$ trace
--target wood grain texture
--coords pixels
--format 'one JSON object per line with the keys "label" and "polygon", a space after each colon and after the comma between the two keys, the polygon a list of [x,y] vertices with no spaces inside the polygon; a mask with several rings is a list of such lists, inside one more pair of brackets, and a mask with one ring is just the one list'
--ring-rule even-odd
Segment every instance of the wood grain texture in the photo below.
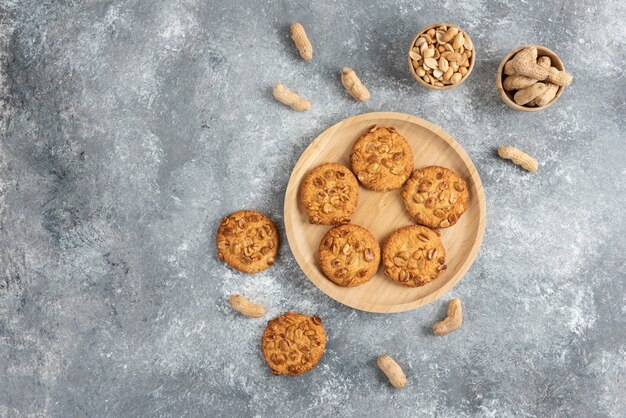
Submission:
{"label": "wood grain texture", "polygon": [[[378,112],[359,115],[344,120],[329,128],[317,137],[303,153],[293,170],[286,191],[284,209],[285,228],[290,248],[302,270],[317,287],[336,301],[359,310],[381,313],[391,313],[411,310],[436,300],[458,283],[474,261],[483,238],[486,219],[486,204],[481,180],[472,161],[460,145],[449,135],[437,126],[411,115],[391,112]],[[399,285],[385,276],[382,267],[370,281],[356,288],[340,287],[325,277],[317,263],[317,250],[321,239],[330,226],[310,225],[305,212],[298,200],[298,192],[301,181],[309,170],[324,162],[339,162],[349,167],[349,155],[353,142],[373,125],[395,127],[407,140],[413,149],[416,168],[432,165],[445,166],[459,173],[468,183],[470,199],[467,211],[455,226],[441,230],[442,240],[446,249],[448,269],[442,272],[436,280],[421,288],[410,288]],[[390,233],[399,227],[415,224],[405,210],[399,190],[388,192],[373,192],[361,187],[358,206],[351,222],[364,227],[372,232],[381,245]]]}
{"label": "wood grain texture", "polygon": [[504,65],[519,52],[525,48],[535,46],[537,49],[538,57],[547,56],[551,59],[551,65],[561,71],[565,70],[564,65],[560,58],[551,50],[545,47],[538,45],[523,45],[513,50],[508,54],[504,58],[499,65],[496,76],[496,85],[499,95],[503,102],[513,109],[525,112],[534,112],[546,109],[556,102],[562,94],[564,87],[560,86],[553,100],[544,106],[540,107],[532,107],[519,105],[514,102],[513,98],[515,91],[506,91],[503,86],[503,80],[505,76],[504,71]]}

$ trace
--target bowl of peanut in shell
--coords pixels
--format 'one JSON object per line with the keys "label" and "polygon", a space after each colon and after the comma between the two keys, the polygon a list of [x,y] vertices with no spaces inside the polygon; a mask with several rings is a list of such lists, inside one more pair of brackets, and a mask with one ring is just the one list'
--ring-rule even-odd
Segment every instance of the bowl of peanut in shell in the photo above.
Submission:
{"label": "bowl of peanut in shell", "polygon": [[408,61],[410,73],[417,82],[431,89],[438,90],[447,90],[460,84],[468,78],[474,66],[476,56],[473,44],[470,37],[460,27],[450,24],[433,24],[422,29],[412,40],[408,52]]}
{"label": "bowl of peanut in shell", "polygon": [[496,86],[500,97],[505,104],[515,110],[526,112],[536,112],[547,108],[557,101],[566,87],[573,81],[573,77],[565,71],[564,64],[557,54],[544,46],[536,45],[524,45],[515,49],[505,56],[498,68],[496,76]]}

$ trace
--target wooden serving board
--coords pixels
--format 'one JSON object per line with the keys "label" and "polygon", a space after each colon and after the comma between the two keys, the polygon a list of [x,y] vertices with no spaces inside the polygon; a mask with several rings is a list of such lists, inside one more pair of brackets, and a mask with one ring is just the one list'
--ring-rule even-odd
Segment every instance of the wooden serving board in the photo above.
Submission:
{"label": "wooden serving board", "polygon": [[[308,278],[321,290],[336,301],[359,310],[381,313],[394,313],[414,309],[438,299],[458,283],[474,261],[483,239],[486,219],[486,208],[484,192],[479,175],[472,161],[460,145],[448,134],[438,127],[412,115],[390,112],[378,112],[359,115],[344,120],[327,129],[315,139],[303,153],[294,168],[287,187],[284,208],[284,222],[289,245],[299,265]],[[310,224],[305,212],[298,199],[298,192],[302,179],[311,168],[326,162],[338,162],[350,168],[349,157],[353,142],[373,125],[396,128],[407,140],[413,149],[416,169],[434,164],[447,167],[459,173],[467,182],[470,195],[469,206],[456,225],[440,230],[443,243],[447,252],[446,261],[448,268],[432,282],[420,288],[407,288],[385,277],[382,266],[370,281],[360,286],[351,288],[338,286],[324,276],[317,262],[317,251],[321,238],[332,227]],[[405,210],[399,190],[387,192],[373,192],[360,187],[358,207],[352,218],[352,223],[365,227],[376,237],[381,245],[390,233],[399,227],[415,224]]]}

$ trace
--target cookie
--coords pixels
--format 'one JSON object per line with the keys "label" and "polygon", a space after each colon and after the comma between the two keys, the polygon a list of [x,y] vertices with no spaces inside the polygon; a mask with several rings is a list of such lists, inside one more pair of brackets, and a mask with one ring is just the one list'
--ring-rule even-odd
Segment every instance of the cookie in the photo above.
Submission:
{"label": "cookie", "polygon": [[425,285],[435,279],[441,271],[446,269],[445,258],[445,250],[438,234],[434,231],[426,227],[418,225],[414,225],[401,228],[391,233],[384,244],[383,249],[383,262],[386,275],[401,284],[408,287],[417,287]]}
{"label": "cookie", "polygon": [[322,239],[318,251],[318,259],[320,267],[328,279],[341,286],[354,287],[369,281],[377,271],[380,263],[380,246],[372,234],[364,228],[357,225],[349,224],[335,227],[326,233]]}
{"label": "cookie", "polygon": [[219,226],[216,239],[219,258],[235,269],[245,273],[256,273],[266,269],[275,263],[279,242],[278,232],[273,222],[259,211],[243,210],[234,213],[224,218]]}
{"label": "cookie", "polygon": [[358,183],[352,172],[345,166],[335,163],[325,163],[311,170],[306,176],[301,184],[299,197],[312,224],[337,225],[348,223],[357,206],[358,200]]}
{"label": "cookie", "polygon": [[358,138],[352,148],[350,157],[352,170],[356,175],[361,185],[367,189],[375,191],[387,191],[401,188],[411,174],[414,167],[413,153],[407,141],[392,127],[387,128],[374,126],[366,133]]}
{"label": "cookie", "polygon": [[326,342],[326,334],[320,318],[316,316],[311,317],[292,311],[290,311],[269,321],[262,337],[262,352],[265,359],[274,374],[296,376],[304,374],[314,368],[323,356]]}
{"label": "cookie", "polygon": [[420,224],[434,229],[450,227],[456,223],[467,208],[469,199],[469,194],[466,182],[455,172],[447,168],[436,166],[432,166],[421,169],[417,169],[406,183],[401,193],[403,198],[405,207],[409,214]]}

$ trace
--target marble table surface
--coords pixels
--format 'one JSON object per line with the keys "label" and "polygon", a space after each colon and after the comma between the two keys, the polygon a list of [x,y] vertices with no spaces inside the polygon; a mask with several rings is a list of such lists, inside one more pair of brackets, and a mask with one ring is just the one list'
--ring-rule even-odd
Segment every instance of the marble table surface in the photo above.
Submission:
{"label": "marble table surface", "polygon": [[[626,416],[626,141],[625,27],[626,3],[620,0],[534,1],[511,2],[488,0],[422,2],[357,0],[313,2],[218,0],[76,0],[72,1],[3,0],[0,7],[0,416],[121,416],[302,417]],[[465,278],[443,299],[412,312],[384,315],[355,311],[328,298],[303,275],[286,244],[282,217],[284,191],[291,171],[301,152],[325,128],[347,117],[374,110],[410,113],[444,128],[467,150],[482,177],[487,201],[487,226],[483,246]],[[299,378],[273,377],[259,352],[260,338],[266,319],[247,319],[230,310],[226,297],[237,291],[268,307],[270,318],[290,309],[322,316],[329,334],[325,355],[315,370]],[[552,108],[533,114],[513,111],[500,101],[495,86],[495,70],[506,52],[526,42],[545,45],[558,53],[576,79]],[[448,92],[431,92],[416,84],[408,73],[405,54],[408,44],[419,28],[435,22],[455,22],[471,35],[479,57],[467,82]],[[243,207],[261,210],[276,220],[283,242],[275,267],[253,276],[240,275],[217,260],[214,238],[220,218]],[[431,334],[430,326],[443,315],[450,297],[464,300],[464,328],[441,339]],[[269,90],[279,80],[312,100],[310,112],[296,113],[274,101]],[[341,87],[339,72],[347,64],[355,69],[373,94],[367,105],[354,102]],[[515,145],[539,159],[540,171],[532,175],[494,155],[499,145]],[[375,365],[376,355],[390,353],[406,369],[408,386],[395,391]],[[290,22],[298,20],[306,27],[316,50],[313,62],[300,60],[287,33]]]}

